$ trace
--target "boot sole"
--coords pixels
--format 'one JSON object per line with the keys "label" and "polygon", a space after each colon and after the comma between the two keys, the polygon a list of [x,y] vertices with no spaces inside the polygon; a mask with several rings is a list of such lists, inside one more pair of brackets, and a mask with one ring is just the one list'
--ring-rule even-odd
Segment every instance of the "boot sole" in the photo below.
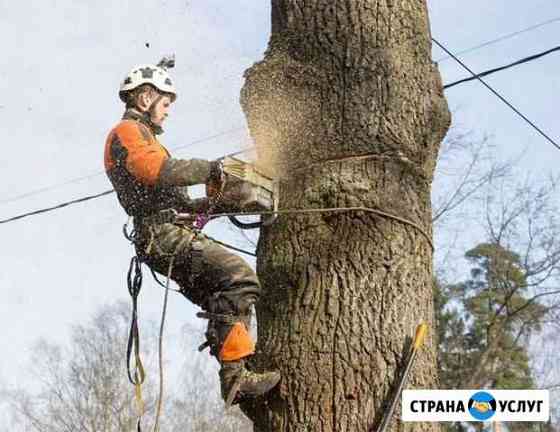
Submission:
{"label": "boot sole", "polygon": [[[234,403],[239,392],[242,383],[243,375],[240,375],[236,380],[231,389],[225,402],[226,410],[230,408]],[[264,388],[262,392],[256,393],[250,393],[246,392],[242,393],[241,397],[250,397],[261,396],[267,393],[275,387],[276,387],[281,379],[281,375],[282,374],[278,373],[276,378],[268,387]]]}

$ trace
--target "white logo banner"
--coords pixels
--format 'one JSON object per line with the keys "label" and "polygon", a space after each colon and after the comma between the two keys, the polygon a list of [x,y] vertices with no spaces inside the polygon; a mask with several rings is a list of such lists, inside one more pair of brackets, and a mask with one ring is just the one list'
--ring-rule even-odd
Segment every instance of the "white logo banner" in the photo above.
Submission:
{"label": "white logo banner", "polygon": [[503,421],[526,422],[548,422],[550,409],[548,390],[404,390],[402,396],[402,420],[406,422],[415,422],[426,421],[431,422],[468,421]]}

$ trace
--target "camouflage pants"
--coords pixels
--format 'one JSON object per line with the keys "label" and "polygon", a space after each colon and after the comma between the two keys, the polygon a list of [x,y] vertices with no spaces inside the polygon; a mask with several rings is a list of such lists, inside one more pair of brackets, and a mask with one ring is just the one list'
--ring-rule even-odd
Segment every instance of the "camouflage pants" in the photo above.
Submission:
{"label": "camouflage pants", "polygon": [[[148,225],[139,224],[135,226],[137,234],[136,248],[138,256],[154,270],[163,275],[167,275],[171,257],[174,256],[171,278],[180,286],[183,295],[206,311],[218,314],[241,316],[243,320],[249,321],[251,306],[258,301],[261,290],[257,276],[245,260],[199,233],[195,235],[189,228],[168,223]],[[197,250],[199,263],[197,271],[193,274],[193,247]]]}

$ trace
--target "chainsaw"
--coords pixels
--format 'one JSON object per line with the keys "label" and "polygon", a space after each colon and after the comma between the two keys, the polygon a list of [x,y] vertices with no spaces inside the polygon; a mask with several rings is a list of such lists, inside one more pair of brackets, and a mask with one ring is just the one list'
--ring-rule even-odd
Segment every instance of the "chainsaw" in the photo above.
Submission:
{"label": "chainsaw", "polygon": [[[221,200],[226,203],[233,204],[241,212],[249,212],[253,213],[261,211],[266,212],[273,212],[278,210],[278,182],[270,176],[264,173],[264,170],[253,163],[247,162],[227,155],[222,161],[225,180],[221,193]],[[251,229],[272,224],[275,220],[277,216],[274,214],[270,215],[261,215],[261,222],[248,223],[240,221],[236,216],[228,216],[232,223],[236,226],[243,229]],[[215,195],[215,191],[211,191],[207,184],[207,195]]]}

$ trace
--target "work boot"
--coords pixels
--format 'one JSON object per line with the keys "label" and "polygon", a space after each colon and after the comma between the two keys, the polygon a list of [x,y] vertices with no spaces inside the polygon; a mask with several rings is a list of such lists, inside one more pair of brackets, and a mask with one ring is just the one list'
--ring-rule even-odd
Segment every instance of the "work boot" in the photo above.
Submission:
{"label": "work boot", "polygon": [[274,371],[258,373],[246,369],[244,360],[221,362],[220,379],[222,397],[226,404],[226,409],[244,397],[253,397],[263,395],[276,386],[280,380],[281,376],[278,371]]}

